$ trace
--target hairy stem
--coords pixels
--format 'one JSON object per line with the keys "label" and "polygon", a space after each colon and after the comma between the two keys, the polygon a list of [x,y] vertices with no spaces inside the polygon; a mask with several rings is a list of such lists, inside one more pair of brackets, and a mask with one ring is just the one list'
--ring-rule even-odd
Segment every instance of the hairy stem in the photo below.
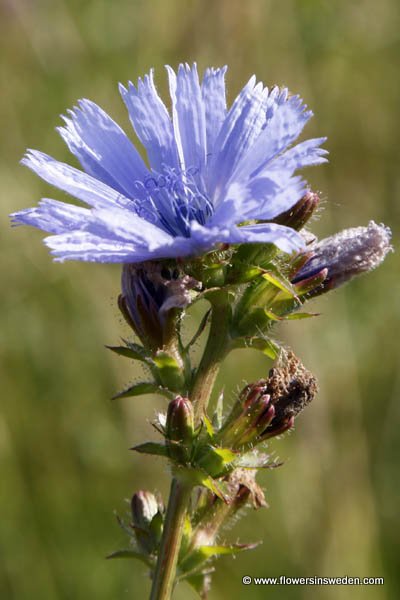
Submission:
{"label": "hairy stem", "polygon": [[173,590],[177,564],[185,519],[192,487],[173,477],[164,526],[163,534],[159,551],[156,569],[154,574],[150,600],[169,600]]}
{"label": "hairy stem", "polygon": [[[153,583],[150,600],[170,600],[174,585],[178,558],[183,532],[184,525],[192,488],[191,485],[174,478],[171,485],[171,489],[157,563],[153,579]],[[227,352],[229,340],[228,331],[230,319],[230,307],[225,294],[219,295],[212,303],[212,318],[208,340],[192,386],[190,398],[193,403],[197,420],[200,420],[208,404],[221,363]]]}
{"label": "hairy stem", "polygon": [[222,362],[227,353],[229,340],[228,335],[228,331],[231,314],[229,304],[224,293],[223,298],[219,297],[212,304],[212,317],[208,340],[192,386],[190,398],[194,406],[196,421],[200,420],[206,409]]}

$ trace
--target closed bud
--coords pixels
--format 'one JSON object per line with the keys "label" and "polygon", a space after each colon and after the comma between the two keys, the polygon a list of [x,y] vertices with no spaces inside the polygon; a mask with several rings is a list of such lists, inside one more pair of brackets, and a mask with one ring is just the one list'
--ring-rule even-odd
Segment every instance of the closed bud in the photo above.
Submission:
{"label": "closed bud", "polygon": [[168,407],[166,423],[166,435],[167,445],[169,449],[170,457],[179,462],[185,464],[190,460],[191,449],[194,433],[194,415],[192,403],[186,398],[179,396],[169,403]]}
{"label": "closed bud", "polygon": [[149,261],[135,264],[127,264],[123,266],[121,283],[122,293],[119,298],[119,307],[127,321],[141,340],[143,344],[153,350],[161,349],[175,326],[175,318],[177,310],[185,308],[191,302],[193,290],[198,283],[195,279],[180,272],[177,267],[172,267],[159,263]]}
{"label": "closed bud", "polygon": [[139,547],[147,554],[151,554],[157,546],[161,532],[160,527],[162,523],[162,519],[163,507],[159,499],[153,494],[146,490],[140,490],[134,494],[131,500],[131,507],[132,519],[135,532],[135,536]]}
{"label": "closed bud", "polygon": [[261,380],[245,387],[224,423],[216,438],[220,445],[234,449],[241,448],[246,445],[251,446],[258,442],[260,436],[271,422],[275,415],[275,411],[268,393],[265,380]]}
{"label": "closed bud", "polygon": [[292,278],[292,284],[300,291],[306,286],[309,297],[319,295],[337,287],[363,273],[371,271],[382,263],[388,252],[392,250],[390,242],[391,234],[389,228],[371,221],[367,227],[358,227],[345,230],[335,235],[322,240],[308,247],[306,255],[310,256]]}
{"label": "closed bud", "polygon": [[315,192],[308,191],[292,208],[274,218],[273,222],[282,225],[298,230],[302,229],[309,220],[320,203],[320,198]]}

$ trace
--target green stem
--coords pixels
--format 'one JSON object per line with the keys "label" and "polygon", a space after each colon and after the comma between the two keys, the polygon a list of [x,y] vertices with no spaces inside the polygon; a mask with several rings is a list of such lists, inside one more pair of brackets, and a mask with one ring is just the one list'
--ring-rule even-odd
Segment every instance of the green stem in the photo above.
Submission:
{"label": "green stem", "polygon": [[169,600],[173,590],[177,564],[186,514],[190,497],[192,487],[174,478],[171,484],[171,488],[167,511],[165,519],[163,534],[158,555],[157,566],[154,574],[150,600]]}
{"label": "green stem", "polygon": [[222,362],[227,353],[229,340],[228,332],[231,315],[230,306],[225,295],[220,295],[212,302],[212,317],[208,340],[191,389],[190,398],[193,403],[194,407],[196,421],[200,420],[206,409]]}
{"label": "green stem", "polygon": [[[170,600],[175,580],[176,570],[183,532],[192,486],[174,478],[171,485],[171,490],[164,524],[164,528],[154,575],[150,600]],[[212,318],[208,340],[192,386],[190,398],[193,403],[197,421],[201,418],[207,406],[221,363],[227,352],[229,340],[228,332],[231,315],[230,308],[226,295],[221,293],[212,300]]]}

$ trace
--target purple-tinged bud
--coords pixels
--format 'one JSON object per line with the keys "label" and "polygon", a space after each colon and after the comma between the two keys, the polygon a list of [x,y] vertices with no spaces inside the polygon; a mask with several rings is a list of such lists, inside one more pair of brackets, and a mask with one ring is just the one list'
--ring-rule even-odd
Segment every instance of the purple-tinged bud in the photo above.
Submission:
{"label": "purple-tinged bud", "polygon": [[146,553],[151,554],[155,550],[158,536],[157,532],[159,528],[156,522],[159,520],[162,524],[162,515],[164,508],[160,499],[150,492],[146,490],[140,490],[134,494],[131,500],[131,509],[133,526],[137,542],[140,548]]}
{"label": "purple-tinged bud", "polygon": [[292,278],[292,282],[297,288],[306,282],[310,283],[313,277],[320,277],[323,271],[327,271],[325,279],[321,282],[315,281],[315,286],[308,292],[310,296],[316,296],[342,285],[356,276],[373,270],[381,264],[392,247],[390,243],[391,233],[389,228],[371,221],[367,227],[350,228],[312,245],[308,248],[307,253],[312,252],[311,256]]}
{"label": "purple-tinged bud", "polygon": [[293,229],[298,230],[302,229],[309,220],[320,203],[320,198],[315,192],[308,191],[293,207],[277,216],[273,221],[278,224],[293,228]]}
{"label": "purple-tinged bud", "polygon": [[241,393],[222,427],[215,438],[218,444],[235,449],[243,448],[246,445],[250,447],[258,442],[260,436],[272,421],[275,414],[275,410],[268,393],[266,393],[266,384],[265,380],[261,380],[253,384],[247,385]]}
{"label": "purple-tinged bud", "polygon": [[146,490],[140,490],[134,494],[131,500],[131,507],[133,524],[137,527],[144,529],[150,524],[154,516],[160,509],[159,501],[154,494]]}
{"label": "purple-tinged bud", "polygon": [[167,446],[169,450],[170,457],[180,463],[185,464],[189,462],[191,453],[194,434],[194,416],[193,405],[189,399],[178,396],[178,397],[171,401],[168,406],[166,424],[166,436]]}
{"label": "purple-tinged bud", "polygon": [[177,267],[171,268],[163,264],[149,261],[135,264],[127,264],[123,266],[121,283],[122,293],[119,298],[119,307],[128,323],[144,344],[155,350],[162,348],[173,324],[170,321],[177,309],[184,309],[192,300],[192,290],[199,284],[196,280],[189,276],[181,273]]}

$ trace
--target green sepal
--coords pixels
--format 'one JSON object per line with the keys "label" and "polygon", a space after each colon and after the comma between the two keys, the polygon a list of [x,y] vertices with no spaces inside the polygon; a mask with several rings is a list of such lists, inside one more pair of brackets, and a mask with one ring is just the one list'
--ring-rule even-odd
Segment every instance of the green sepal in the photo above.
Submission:
{"label": "green sepal", "polygon": [[128,397],[138,396],[144,394],[157,394],[162,395],[170,399],[174,399],[174,393],[166,388],[159,385],[154,382],[140,382],[131,386],[119,393],[112,397],[112,400]]}
{"label": "green sepal", "polygon": [[273,360],[275,360],[279,355],[280,348],[277,343],[268,338],[258,337],[253,337],[251,338],[238,338],[233,342],[232,349],[251,348],[258,350]]}
{"label": "green sepal", "polygon": [[161,539],[163,530],[164,518],[159,510],[154,516],[149,526],[149,530],[154,543],[155,548],[158,547],[159,543]]}
{"label": "green sepal", "polygon": [[218,481],[209,476],[206,472],[199,468],[177,468],[173,474],[182,480],[195,486],[196,485],[202,486],[208,489],[224,502],[228,505],[230,502],[229,491],[227,485],[222,481]]}
{"label": "green sepal", "polygon": [[236,262],[233,266],[228,272],[227,279],[227,283],[230,284],[234,283],[239,284],[247,283],[256,279],[259,275],[263,273],[263,269],[258,266],[252,265],[248,263],[244,262]]}
{"label": "green sepal", "polygon": [[282,316],[277,315],[270,311],[265,310],[265,314],[267,315],[269,319],[276,321],[297,320],[315,317],[320,315],[320,313],[310,313],[298,312]]}
{"label": "green sepal", "polygon": [[234,555],[239,552],[253,549],[258,546],[260,542],[256,543],[242,544],[236,544],[229,546],[216,545],[214,546],[199,546],[186,557],[184,561],[179,565],[182,572],[192,572],[203,566],[209,559],[224,555]]}
{"label": "green sepal", "polygon": [[182,391],[184,387],[184,375],[180,366],[175,358],[167,353],[159,350],[153,358],[153,362],[156,368],[157,377],[162,385],[164,387],[176,392]]}
{"label": "green sepal", "polygon": [[282,299],[287,298],[294,299],[298,298],[293,287],[289,281],[284,278],[281,274],[279,276],[269,271],[263,273],[262,278],[264,279],[280,290],[280,295]]}
{"label": "green sepal", "polygon": [[196,464],[197,464],[212,477],[217,477],[226,473],[229,469],[233,467],[232,463],[236,460],[237,454],[228,448],[222,448],[208,445],[200,449],[200,453],[196,458]]}
{"label": "green sepal", "polygon": [[150,357],[146,350],[141,345],[123,340],[122,341],[127,345],[123,346],[110,346],[106,345],[106,348],[121,356],[147,363],[147,364],[151,364],[152,362]]}
{"label": "green sepal", "polygon": [[193,336],[191,340],[189,342],[185,347],[185,352],[187,352],[192,345],[197,341],[205,329],[212,311],[211,307],[203,316],[199,326],[196,332]]}
{"label": "green sepal", "polygon": [[221,392],[217,400],[215,411],[212,418],[212,424],[214,428],[218,430],[222,427],[223,419],[223,404],[224,396],[223,392]]}
{"label": "green sepal", "polygon": [[201,599],[206,600],[211,587],[211,574],[215,569],[211,569],[204,572],[196,573],[186,576],[182,577],[194,590],[199,595]]}
{"label": "green sepal", "polygon": [[190,544],[192,540],[193,530],[190,518],[186,516],[184,521],[182,539],[179,554],[180,559],[184,558],[188,551]]}
{"label": "green sepal", "polygon": [[130,449],[140,453],[141,453],[159,456],[168,457],[169,455],[167,447],[165,445],[154,442],[146,442],[133,447]]}
{"label": "green sepal", "polygon": [[153,565],[151,559],[147,556],[137,551],[126,549],[122,550],[116,551],[106,557],[108,559],[119,559],[117,558],[126,559],[135,559],[139,560],[151,568]]}
{"label": "green sepal", "polygon": [[213,424],[210,420],[207,415],[204,414],[202,420],[204,424],[208,435],[211,440],[212,440],[215,434],[215,430]]}
{"label": "green sepal", "polygon": [[247,468],[251,469],[266,468],[276,468],[284,463],[269,460],[269,455],[261,453],[256,452],[249,452],[239,457],[236,462],[236,467]]}

